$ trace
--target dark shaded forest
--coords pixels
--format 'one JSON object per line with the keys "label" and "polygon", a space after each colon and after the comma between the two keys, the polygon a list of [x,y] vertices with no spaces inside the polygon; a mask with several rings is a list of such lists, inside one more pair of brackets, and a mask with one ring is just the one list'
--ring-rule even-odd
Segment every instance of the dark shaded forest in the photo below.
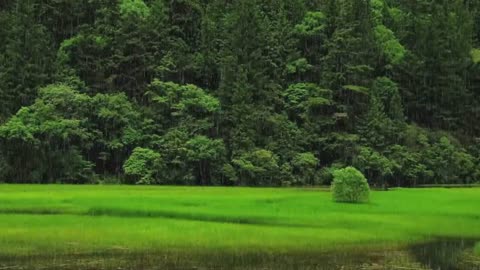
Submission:
{"label": "dark shaded forest", "polygon": [[0,183],[117,183],[138,184],[288,186],[329,184],[334,169],[352,165],[362,171],[372,186],[413,186],[423,184],[460,184],[480,182],[480,1],[475,0],[176,0],[0,0]]}

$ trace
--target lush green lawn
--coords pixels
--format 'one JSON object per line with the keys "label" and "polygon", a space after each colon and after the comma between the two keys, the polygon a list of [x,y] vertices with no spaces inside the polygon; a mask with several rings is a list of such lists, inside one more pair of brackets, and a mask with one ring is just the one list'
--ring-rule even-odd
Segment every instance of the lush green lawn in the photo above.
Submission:
{"label": "lush green lawn", "polygon": [[119,252],[198,252],[225,251],[241,253],[245,251],[282,252],[323,251],[347,248],[395,247],[434,237],[455,237],[480,238],[480,189],[402,189],[385,192],[372,192],[370,204],[358,205],[333,203],[329,191],[316,189],[273,189],[116,186],[63,186],[0,185],[0,256],[37,255]]}

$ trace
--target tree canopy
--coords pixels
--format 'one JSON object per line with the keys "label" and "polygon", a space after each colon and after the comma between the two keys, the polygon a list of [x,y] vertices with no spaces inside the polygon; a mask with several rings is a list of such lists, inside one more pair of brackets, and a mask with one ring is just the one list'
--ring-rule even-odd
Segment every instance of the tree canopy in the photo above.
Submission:
{"label": "tree canopy", "polygon": [[229,185],[269,186],[330,184],[334,169],[352,166],[365,175],[371,186],[413,186],[421,184],[475,183],[480,181],[480,39],[479,6],[475,1],[325,0],[252,0],[234,1],[212,0],[123,0],[119,1],[11,0],[1,4],[0,17],[0,175],[0,182],[69,183],[97,183],[114,178],[118,183],[139,184]]}

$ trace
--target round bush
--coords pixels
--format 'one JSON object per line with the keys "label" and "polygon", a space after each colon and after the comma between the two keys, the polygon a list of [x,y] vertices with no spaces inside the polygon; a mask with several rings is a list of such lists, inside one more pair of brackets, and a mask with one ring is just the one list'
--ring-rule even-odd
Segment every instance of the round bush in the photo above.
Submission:
{"label": "round bush", "polygon": [[348,167],[343,169],[338,169],[333,172],[333,178],[332,189],[333,197],[334,201],[338,202],[353,203],[364,203],[369,201],[369,197],[370,189],[367,181],[365,177],[361,172],[356,169],[352,167]]}

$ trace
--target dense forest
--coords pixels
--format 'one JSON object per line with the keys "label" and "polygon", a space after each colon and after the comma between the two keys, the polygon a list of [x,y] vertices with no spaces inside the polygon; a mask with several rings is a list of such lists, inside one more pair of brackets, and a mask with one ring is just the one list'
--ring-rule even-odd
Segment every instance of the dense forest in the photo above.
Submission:
{"label": "dense forest", "polygon": [[284,186],[329,184],[332,178],[331,170],[352,165],[362,171],[372,186],[413,186],[423,184],[473,183],[480,181],[480,0],[190,0],[0,0],[0,183],[117,183],[138,184]]}

